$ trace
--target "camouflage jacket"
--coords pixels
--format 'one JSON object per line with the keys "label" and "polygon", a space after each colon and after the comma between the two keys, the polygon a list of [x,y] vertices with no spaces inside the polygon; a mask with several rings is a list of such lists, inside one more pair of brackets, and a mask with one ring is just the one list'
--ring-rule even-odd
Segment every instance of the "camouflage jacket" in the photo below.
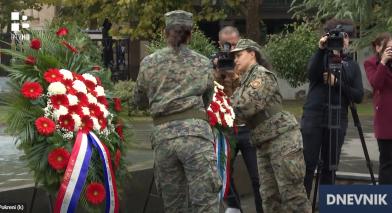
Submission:
{"label": "camouflage jacket", "polygon": [[[277,79],[274,74],[261,66],[257,64],[250,67],[250,68],[246,73],[241,76],[241,86],[236,89],[231,99],[232,104],[237,117],[247,123],[253,122],[257,114],[268,110],[273,107],[281,108],[282,102],[282,97],[279,90]],[[266,119],[257,123],[256,127],[251,130],[250,138],[253,144],[259,144],[270,140],[294,128],[298,128],[298,124],[295,118],[291,113],[281,110]]]}
{"label": "camouflage jacket", "polygon": [[[173,48],[167,47],[159,50],[143,59],[140,65],[140,69],[134,90],[134,104],[141,109],[145,109],[149,108],[153,118],[169,115],[193,109],[205,112],[206,107],[212,98],[213,92],[213,76],[212,65],[209,59],[189,49],[184,45],[180,47],[178,52],[175,52]],[[207,122],[194,119],[188,119],[179,121],[172,121],[166,124],[158,125],[157,129],[165,129],[169,128],[165,134],[167,138],[171,138],[183,135],[193,135],[197,136],[205,134],[209,137],[210,128]],[[180,130],[185,124],[188,128],[188,131]]]}

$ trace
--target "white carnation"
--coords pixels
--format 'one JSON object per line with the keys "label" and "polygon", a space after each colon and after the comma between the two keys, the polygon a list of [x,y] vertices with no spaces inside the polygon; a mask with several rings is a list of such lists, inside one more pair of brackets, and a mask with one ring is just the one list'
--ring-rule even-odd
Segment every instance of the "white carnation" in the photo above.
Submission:
{"label": "white carnation", "polygon": [[100,125],[98,119],[94,117],[91,117],[91,118],[93,122],[93,129],[97,131],[100,131],[101,126]]}
{"label": "white carnation", "polygon": [[80,116],[76,114],[72,114],[72,117],[74,121],[75,125],[75,131],[76,131],[80,128],[81,124],[81,120]]}
{"label": "white carnation", "polygon": [[68,108],[64,107],[65,106],[60,106],[59,109],[55,110],[54,110],[53,114],[56,119],[60,119],[58,118],[62,115],[64,115],[68,114]]}
{"label": "white carnation", "polygon": [[109,113],[105,106],[106,105],[100,104],[102,103],[97,103],[97,104],[102,112],[103,112],[104,117],[106,118],[107,117]]}
{"label": "white carnation", "polygon": [[233,127],[234,120],[233,119],[229,114],[225,114],[224,117],[225,120],[228,126],[229,127]]}
{"label": "white carnation", "polygon": [[97,93],[98,98],[100,96],[105,96],[104,88],[101,86],[97,86],[96,85],[95,90]]}
{"label": "white carnation", "polygon": [[65,79],[73,80],[73,77],[72,72],[69,71],[64,69],[60,69],[59,71],[63,76],[64,80]]}
{"label": "white carnation", "polygon": [[82,107],[82,111],[84,115],[90,115],[90,111],[88,107]]}
{"label": "white carnation", "polygon": [[55,95],[64,94],[66,93],[66,89],[65,85],[60,82],[54,82],[49,85],[48,90],[49,95]]}
{"label": "white carnation", "polygon": [[96,78],[92,75],[88,73],[86,73],[82,75],[85,79],[91,81],[95,84],[97,84],[97,82]]}
{"label": "white carnation", "polygon": [[97,104],[98,102],[96,97],[95,97],[90,93],[88,93],[87,96],[89,103],[92,103]]}
{"label": "white carnation", "polygon": [[73,82],[73,86],[72,86],[76,91],[81,92],[85,94],[87,93],[87,89],[85,84],[81,81],[80,80],[76,80]]}
{"label": "white carnation", "polygon": [[67,94],[68,101],[70,106],[75,105],[77,105],[79,101],[78,100],[77,96],[71,94]]}

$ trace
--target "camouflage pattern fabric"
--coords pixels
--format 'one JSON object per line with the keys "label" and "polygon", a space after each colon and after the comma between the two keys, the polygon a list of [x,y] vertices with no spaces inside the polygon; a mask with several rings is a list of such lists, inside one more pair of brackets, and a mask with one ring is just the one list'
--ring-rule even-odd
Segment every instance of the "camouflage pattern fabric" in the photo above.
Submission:
{"label": "camouflage pattern fabric", "polygon": [[[261,184],[261,195],[263,199],[263,208],[265,213],[272,212],[310,212],[311,208],[304,189],[303,182],[305,167],[302,150],[302,140],[297,121],[293,115],[285,111],[281,111],[274,114],[265,120],[260,122],[255,128],[251,130],[251,143],[257,146],[257,154],[258,168]],[[232,97],[232,103],[237,117],[241,120],[248,122],[254,118],[256,114],[271,107],[277,106],[281,107],[282,101],[282,97],[279,91],[277,80],[274,74],[258,64],[251,66],[249,70],[241,76],[241,86],[234,93]]]}
{"label": "camouflage pattern fabric", "polygon": [[[213,146],[213,133],[207,121],[189,118],[190,119],[176,120],[154,126],[151,138],[154,155],[156,185],[164,202],[165,212],[218,212],[218,199],[217,194],[220,188],[221,183],[216,171]],[[212,65],[207,58],[182,45],[177,53],[170,47],[159,50],[143,59],[140,66],[140,70],[134,91],[134,103],[142,109],[150,108],[152,118],[157,118],[193,109],[205,112],[205,108],[211,99],[213,92],[213,82]]]}
{"label": "camouflage pattern fabric", "polygon": [[[231,99],[236,115],[239,119],[244,121],[251,120],[258,113],[271,107],[282,104],[282,97],[279,90],[277,80],[274,74],[258,64],[254,64],[241,78],[241,86],[234,93]],[[259,124],[256,128],[251,131],[251,142],[255,145],[265,142],[273,138],[298,126],[298,124],[294,116],[287,112],[283,111],[275,114],[267,120]]]}
{"label": "camouflage pattern fabric", "polygon": [[181,10],[174,10],[176,11],[171,11],[166,13],[165,16],[165,24],[166,26],[175,25],[182,25],[192,27],[193,23],[192,18],[193,14],[192,13]]}
{"label": "camouflage pattern fabric", "polygon": [[261,181],[261,187],[260,191],[262,197],[264,213],[279,213],[283,212],[292,213],[306,213],[311,212],[311,206],[309,201],[303,184],[303,180],[305,173],[305,168],[302,144],[302,137],[298,128],[296,128],[280,135],[269,142],[261,144],[257,149],[257,154],[258,168]]}

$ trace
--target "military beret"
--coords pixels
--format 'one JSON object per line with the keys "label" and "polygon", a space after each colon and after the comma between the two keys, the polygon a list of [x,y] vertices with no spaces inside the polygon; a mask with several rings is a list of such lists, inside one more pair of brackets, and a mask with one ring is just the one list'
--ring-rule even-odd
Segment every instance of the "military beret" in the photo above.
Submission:
{"label": "military beret", "polygon": [[165,22],[166,26],[175,25],[183,25],[192,27],[193,25],[192,17],[193,15],[192,13],[181,10],[174,10],[176,11],[171,11],[166,13],[165,16]]}
{"label": "military beret", "polygon": [[236,49],[231,50],[232,53],[248,49],[253,50],[257,52],[261,55],[261,46],[252,40],[250,39],[240,39],[237,44],[235,48]]}

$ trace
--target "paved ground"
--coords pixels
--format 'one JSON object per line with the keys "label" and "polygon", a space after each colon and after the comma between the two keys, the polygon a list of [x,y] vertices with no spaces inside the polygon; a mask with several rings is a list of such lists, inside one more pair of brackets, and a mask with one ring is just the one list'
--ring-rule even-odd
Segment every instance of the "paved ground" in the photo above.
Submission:
{"label": "paved ground", "polygon": [[[16,148],[12,137],[8,136],[3,133],[3,128],[0,127],[0,146],[2,147],[2,151],[0,154],[0,189],[3,189],[33,183],[32,175],[28,171],[24,162],[20,161],[19,158],[22,153],[18,150]],[[134,122],[133,126],[134,136],[134,147],[138,147],[128,150],[126,161],[129,162],[128,170],[135,170],[143,168],[151,168],[153,164],[149,141],[149,133],[152,125],[151,122]],[[347,137],[344,145],[341,157],[341,162],[339,170],[345,172],[368,174],[364,156],[360,141],[356,130],[351,124],[348,129]],[[364,129],[366,142],[370,157],[373,163],[375,173],[377,173],[378,161],[378,147],[372,132],[372,122],[371,117],[367,119],[362,119],[362,124]],[[249,195],[241,198],[242,205],[245,211],[243,212],[254,212],[253,196]]]}

